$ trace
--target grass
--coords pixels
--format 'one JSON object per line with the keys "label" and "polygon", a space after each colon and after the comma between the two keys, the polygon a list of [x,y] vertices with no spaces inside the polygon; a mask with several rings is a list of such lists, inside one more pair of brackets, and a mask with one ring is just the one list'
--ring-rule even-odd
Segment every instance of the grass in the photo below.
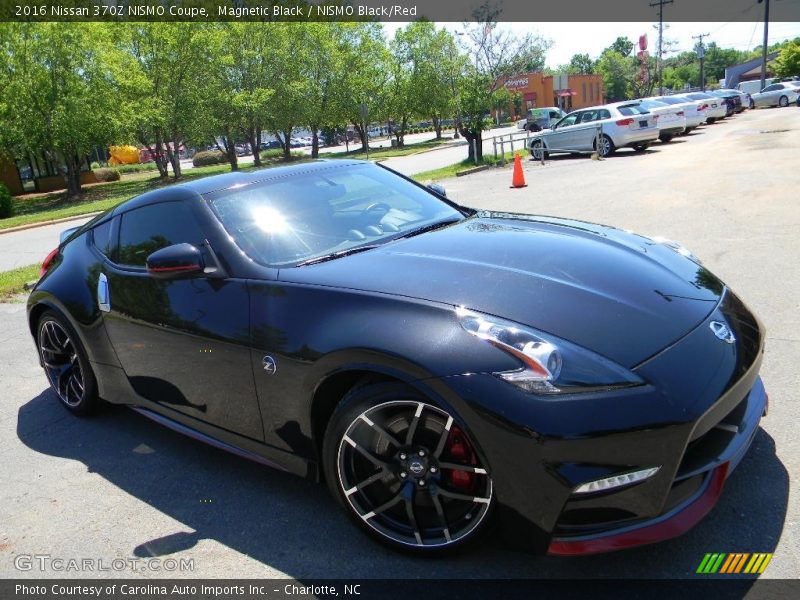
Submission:
{"label": "grass", "polygon": [[31,281],[38,279],[39,275],[40,265],[35,264],[3,272],[0,272],[0,301],[6,301],[20,294],[25,293],[24,284]]}
{"label": "grass", "polygon": [[[377,160],[378,159],[390,158],[410,155],[437,148],[449,141],[445,139],[438,140],[434,139],[429,141],[412,144],[402,147],[391,148],[391,147],[370,149],[369,158]],[[366,158],[367,154],[359,146],[358,150],[347,152],[328,153],[324,156],[327,158]]]}
{"label": "grass", "polygon": [[[412,178],[420,182],[430,182],[455,177],[460,173],[467,171],[478,166],[498,166],[502,164],[500,158],[495,159],[494,155],[484,155],[481,161],[476,165],[474,161],[470,159],[466,159],[460,162],[440,168],[419,173],[412,176]],[[514,160],[514,153],[506,152],[505,154],[506,162],[509,163]]]}
{"label": "grass", "polygon": [[[148,173],[134,173],[125,176],[119,181],[100,184],[85,188],[80,198],[76,200],[67,200],[64,193],[58,193],[32,198],[18,197],[14,198],[14,216],[0,220],[0,230],[18,226],[76,216],[107,210],[137,195],[166,186],[207,176],[230,172],[230,167],[227,163],[222,165],[214,165],[187,170],[177,182],[171,179],[165,181]],[[277,160],[261,166],[266,168],[284,163]],[[243,172],[255,170],[253,166],[239,168]]]}

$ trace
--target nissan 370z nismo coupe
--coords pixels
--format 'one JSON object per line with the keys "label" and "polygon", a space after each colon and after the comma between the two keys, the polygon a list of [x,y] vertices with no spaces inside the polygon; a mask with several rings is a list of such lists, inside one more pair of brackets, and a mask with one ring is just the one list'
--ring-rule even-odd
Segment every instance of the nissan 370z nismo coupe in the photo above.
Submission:
{"label": "nissan 370z nismo coupe", "polygon": [[62,405],[77,415],[89,414],[102,401],[127,405],[158,422],[232,452],[308,478],[323,479],[357,527],[395,548],[425,553],[459,547],[494,529],[527,550],[558,555],[590,554],[654,542],[684,533],[712,509],[729,475],[749,447],[768,402],[759,375],[765,330],[740,299],[682,246],[605,226],[564,219],[472,210],[449,201],[441,187],[427,188],[380,166],[356,161],[315,161],[285,167],[211,177],[152,191],[120,205],[67,234],[48,258],[28,302],[28,319],[41,364]]}

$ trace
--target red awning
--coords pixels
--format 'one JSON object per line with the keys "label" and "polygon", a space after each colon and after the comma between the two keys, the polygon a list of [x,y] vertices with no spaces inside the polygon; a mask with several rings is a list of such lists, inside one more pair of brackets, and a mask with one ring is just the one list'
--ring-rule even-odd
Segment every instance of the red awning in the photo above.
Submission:
{"label": "red awning", "polygon": [[560,97],[575,96],[577,95],[577,93],[571,90],[558,90],[557,92],[556,90],[556,95]]}

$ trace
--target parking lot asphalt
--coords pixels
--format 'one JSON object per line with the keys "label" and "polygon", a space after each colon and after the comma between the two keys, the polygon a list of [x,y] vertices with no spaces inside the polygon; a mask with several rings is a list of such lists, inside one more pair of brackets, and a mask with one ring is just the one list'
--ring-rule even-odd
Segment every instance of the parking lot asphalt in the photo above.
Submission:
{"label": "parking lot asphalt", "polygon": [[76,419],[61,408],[48,388],[27,329],[23,304],[0,304],[0,507],[0,577],[84,577],[93,573],[45,569],[17,570],[14,557],[31,555],[111,561],[141,557],[193,559],[194,570],[166,573],[125,568],[96,574],[106,577],[312,577],[507,578],[525,577],[608,578],[692,578],[705,552],[775,552],[763,577],[796,578],[800,570],[800,437],[797,433],[800,378],[800,242],[799,190],[800,110],[789,108],[748,112],[637,156],[626,149],[604,161],[568,157],[551,159],[544,167],[525,159],[526,188],[510,190],[511,168],[494,170],[444,182],[451,197],[469,206],[579,218],[679,240],[696,253],[710,269],[732,286],[768,326],[768,341],[762,373],[770,398],[770,410],[748,454],[726,484],[722,498],[707,518],[685,536],[656,545],[607,555],[571,559],[533,556],[510,550],[494,539],[454,557],[418,560],[385,549],[360,534],[330,498],[325,487],[261,467],[162,428],[125,408],[114,407],[91,419]]}

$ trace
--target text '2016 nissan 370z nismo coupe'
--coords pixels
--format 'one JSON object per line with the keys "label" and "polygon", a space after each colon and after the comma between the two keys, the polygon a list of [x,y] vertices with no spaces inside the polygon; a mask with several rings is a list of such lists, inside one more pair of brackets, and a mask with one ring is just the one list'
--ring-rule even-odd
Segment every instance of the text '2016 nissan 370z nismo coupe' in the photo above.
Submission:
{"label": "text '2016 nissan 370z nismo coupe'", "polygon": [[325,160],[251,172],[214,176],[156,190],[123,203],[64,236],[60,245],[48,256],[28,302],[28,320],[44,370],[61,403],[74,414],[88,414],[102,401],[127,405],[158,422],[232,452],[305,477],[323,480],[359,528],[393,547],[423,554],[459,547],[495,530],[529,551],[559,555],[591,554],[654,542],[686,532],[712,509],[728,476],[746,452],[766,411],[767,397],[758,374],[764,349],[764,328],[738,297],[682,246],[587,222],[469,209],[448,200],[442,188],[423,186],[376,164]]}

